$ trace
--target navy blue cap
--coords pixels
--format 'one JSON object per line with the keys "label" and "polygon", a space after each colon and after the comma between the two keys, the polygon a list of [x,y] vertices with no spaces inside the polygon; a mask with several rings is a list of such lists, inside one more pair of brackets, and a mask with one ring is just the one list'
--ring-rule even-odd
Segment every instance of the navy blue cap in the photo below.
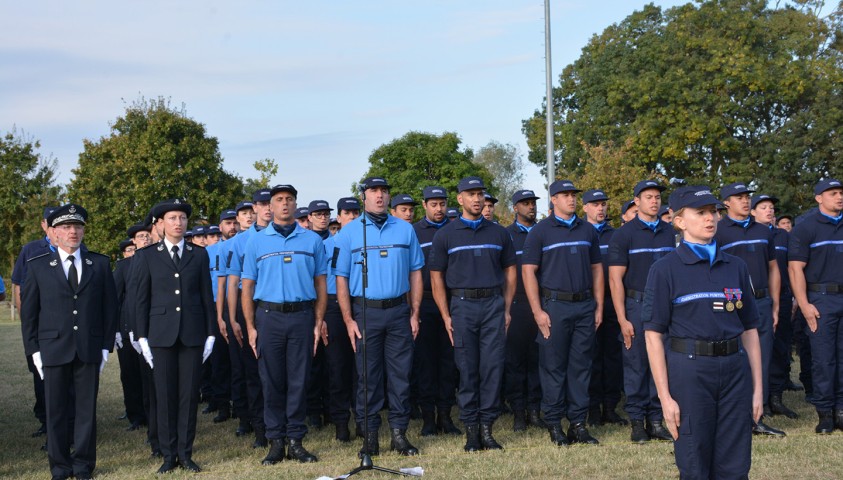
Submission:
{"label": "navy blue cap", "polygon": [[815,186],[814,189],[814,195],[819,195],[828,190],[838,188],[843,188],[843,184],[838,180],[832,178],[820,180]]}
{"label": "navy blue cap", "polygon": [[337,205],[337,211],[345,210],[349,211],[354,210],[361,210],[361,206],[359,200],[353,197],[343,197],[338,200]]}
{"label": "navy blue cap", "polygon": [[195,225],[192,230],[194,236],[204,236],[205,234],[205,228],[207,228],[203,225]]}
{"label": "navy blue cap", "polygon": [[127,247],[134,245],[134,241],[130,238],[129,238],[122,240],[119,244],[119,249],[122,253]]}
{"label": "navy blue cap", "polygon": [[741,182],[735,182],[727,185],[721,188],[721,199],[725,200],[734,195],[754,193],[755,190],[748,188],[745,183]]}
{"label": "navy blue cap", "polygon": [[458,192],[462,192],[466,190],[480,189],[484,189],[486,188],[483,181],[480,177],[474,176],[470,176],[464,178],[459,181],[457,188]]}
{"label": "navy blue cap", "polygon": [[43,218],[46,220],[53,211],[60,207],[54,206],[49,206],[44,208],[43,213]]}
{"label": "navy blue cap", "polygon": [[192,207],[185,200],[176,198],[174,199],[167,200],[158,204],[153,207],[152,215],[155,220],[163,218],[164,214],[171,211],[180,211],[185,213],[189,217],[192,213]]}
{"label": "navy blue cap", "polygon": [[755,209],[758,204],[764,201],[769,201],[775,204],[779,202],[779,198],[764,194],[756,194],[751,197],[751,209]]}
{"label": "navy blue cap", "polygon": [[205,228],[205,235],[221,235],[221,231],[218,225],[210,225],[206,227]]}
{"label": "navy blue cap", "polygon": [[300,207],[295,210],[294,217],[296,219],[306,218],[309,214],[309,209],[306,207]]}
{"label": "navy blue cap", "polygon": [[634,206],[634,200],[630,200],[626,202],[625,201],[621,209],[621,214],[624,215],[629,209],[633,204]]}
{"label": "navy blue cap", "polygon": [[399,205],[404,205],[406,204],[415,206],[419,204],[409,195],[407,194],[396,194],[391,200],[390,205],[393,209]]}
{"label": "navy blue cap", "polygon": [[511,199],[511,203],[514,205],[521,201],[528,200],[533,199],[531,200],[536,200],[541,198],[535,194],[533,190],[516,190],[512,195]]}
{"label": "navy blue cap", "polygon": [[138,233],[142,231],[147,231],[148,233],[151,229],[151,225],[140,224],[136,224],[129,227],[127,231],[127,237],[132,238]]}
{"label": "navy blue cap", "polygon": [[556,180],[551,184],[549,188],[549,193],[551,197],[561,192],[581,192],[581,190],[576,188],[573,183],[569,180]]}
{"label": "navy blue cap", "polygon": [[428,186],[423,189],[423,199],[426,200],[441,198],[447,199],[447,192],[445,188],[438,186]]}
{"label": "navy blue cap", "polygon": [[670,210],[668,205],[661,205],[659,209],[657,215],[657,217],[660,217],[665,214],[669,213]]}
{"label": "navy blue cap", "polygon": [[291,185],[287,184],[280,184],[272,187],[269,194],[270,198],[276,194],[280,192],[286,192],[290,193],[297,198],[298,191]]}
{"label": "navy blue cap", "polygon": [[221,213],[219,217],[219,221],[221,222],[224,220],[231,219],[235,219],[237,215],[237,210],[235,209],[226,209]]}
{"label": "navy blue cap", "polygon": [[645,190],[653,188],[657,189],[661,192],[665,191],[666,187],[662,186],[660,183],[655,180],[643,180],[636,184],[633,190],[633,196],[637,197]]}
{"label": "navy blue cap", "polygon": [[582,200],[584,204],[592,202],[603,201],[607,201],[609,198],[603,190],[599,189],[591,189],[586,191],[583,195]]}
{"label": "navy blue cap", "polygon": [[195,235],[194,234],[193,230],[186,230],[183,236],[186,238],[191,238]]}
{"label": "navy blue cap", "polygon": [[448,208],[446,212],[446,216],[449,218],[455,218],[459,216],[460,214],[458,209],[456,208]]}
{"label": "navy blue cap", "polygon": [[235,208],[235,211],[238,212],[244,209],[253,209],[254,204],[250,201],[240,201]]}
{"label": "navy blue cap", "polygon": [[391,188],[387,181],[381,177],[367,177],[360,182],[359,186],[362,190],[379,187],[382,187],[387,189]]}
{"label": "navy blue cap", "polygon": [[697,208],[712,205],[718,207],[720,206],[720,202],[711,192],[708,186],[697,185],[695,186],[683,186],[676,190],[670,198],[670,209],[677,212],[683,208]]}
{"label": "navy blue cap", "polygon": [[493,205],[494,204],[498,203],[498,199],[492,195],[488,192],[485,192],[484,196],[486,200],[491,201]]}
{"label": "navy blue cap", "polygon": [[75,223],[85,225],[88,217],[87,211],[79,205],[71,203],[56,208],[47,218],[47,223],[51,228],[62,224]]}
{"label": "navy blue cap", "polygon": [[315,200],[311,201],[307,209],[309,214],[318,211],[331,211],[333,210],[330,206],[327,201],[321,200]]}
{"label": "navy blue cap", "polygon": [[252,196],[252,202],[269,202],[271,199],[271,190],[267,188],[263,188],[265,189],[260,189],[254,192]]}

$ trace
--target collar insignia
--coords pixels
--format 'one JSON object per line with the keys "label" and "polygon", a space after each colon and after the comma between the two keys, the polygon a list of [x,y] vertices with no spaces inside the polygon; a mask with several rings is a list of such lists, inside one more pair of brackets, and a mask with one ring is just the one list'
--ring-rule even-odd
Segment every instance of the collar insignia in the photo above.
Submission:
{"label": "collar insignia", "polygon": [[86,265],[90,265],[89,266],[93,264],[93,262],[91,260],[86,258],[85,261]]}
{"label": "collar insignia", "polygon": [[163,243],[160,243],[157,248],[157,249],[159,252],[164,250],[164,247]]}
{"label": "collar insignia", "polygon": [[58,263],[57,260],[53,259],[49,264],[53,267],[57,266]]}

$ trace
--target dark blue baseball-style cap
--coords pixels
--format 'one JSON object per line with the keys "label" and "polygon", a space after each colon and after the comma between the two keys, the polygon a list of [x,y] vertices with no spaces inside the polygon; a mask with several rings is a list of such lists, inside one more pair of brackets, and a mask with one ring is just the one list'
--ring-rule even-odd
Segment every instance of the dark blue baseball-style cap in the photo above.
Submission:
{"label": "dark blue baseball-style cap", "polygon": [[338,200],[337,205],[337,211],[347,210],[345,211],[361,210],[361,206],[359,200],[353,197],[343,197]]}
{"label": "dark blue baseball-style cap", "polygon": [[447,199],[447,191],[443,187],[437,186],[428,186],[423,189],[423,200],[438,199]]}
{"label": "dark blue baseball-style cap", "polygon": [[551,184],[549,188],[549,193],[551,197],[559,193],[564,192],[581,192],[581,190],[575,187],[572,181],[568,180],[556,180]]}
{"label": "dark blue baseball-style cap", "polygon": [[670,199],[670,209],[677,212],[683,208],[698,208],[706,206],[713,205],[719,208],[720,202],[712,193],[709,187],[702,185],[684,186],[676,190]]}
{"label": "dark blue baseball-style cap", "polygon": [[203,225],[195,225],[192,230],[194,236],[204,236],[205,234],[205,226]]}
{"label": "dark blue baseball-style cap", "polygon": [[205,235],[221,235],[221,231],[218,225],[210,225],[206,227],[205,228]]}
{"label": "dark blue baseball-style cap", "polygon": [[220,213],[219,220],[221,222],[228,219],[236,219],[237,214],[237,210],[235,209],[227,209]]}
{"label": "dark blue baseball-style cap", "polygon": [[493,203],[491,204],[495,204],[498,203],[498,199],[489,193],[487,192],[486,191],[484,195],[485,199]]}
{"label": "dark blue baseball-style cap", "polygon": [[297,198],[298,191],[291,185],[287,184],[279,184],[272,187],[269,192],[269,196],[270,198],[276,194],[282,192],[286,192],[291,193],[293,197]]}
{"label": "dark blue baseball-style cap", "polygon": [[591,189],[586,191],[583,195],[582,200],[584,204],[592,202],[603,201],[607,201],[609,198],[607,194],[603,190],[599,189]]}
{"label": "dark blue baseball-style cap", "polygon": [[315,200],[310,202],[307,209],[308,213],[313,213],[317,211],[334,211],[330,206],[327,201],[321,200]]}
{"label": "dark blue baseball-style cap", "polygon": [[633,193],[634,197],[638,197],[644,191],[652,188],[656,189],[660,192],[666,191],[666,188],[658,182],[654,180],[644,180],[637,183],[633,189]]}
{"label": "dark blue baseball-style cap", "polygon": [[518,190],[514,192],[511,198],[511,203],[514,205],[521,201],[528,200],[533,199],[531,200],[536,200],[541,198],[535,194],[533,190],[523,189],[525,190]]}
{"label": "dark blue baseball-style cap", "polygon": [[828,190],[838,188],[843,188],[843,184],[837,179],[830,178],[821,180],[815,185],[814,190],[814,195],[819,195]]}
{"label": "dark blue baseball-style cap", "polygon": [[628,211],[630,207],[634,205],[634,198],[633,200],[629,200],[622,205],[621,210],[621,214],[623,215]]}
{"label": "dark blue baseball-style cap", "polygon": [[779,199],[776,197],[764,194],[756,194],[751,197],[751,209],[755,209],[758,204],[764,201],[769,201],[775,204],[779,202]]}
{"label": "dark blue baseball-style cap", "polygon": [[391,188],[387,181],[381,177],[368,177],[359,182],[359,187],[364,190],[374,188],[380,187],[384,188],[389,189]]}
{"label": "dark blue baseball-style cap", "polygon": [[296,219],[306,218],[309,214],[309,209],[306,207],[300,207],[295,210],[294,217]]}
{"label": "dark blue baseball-style cap", "polygon": [[249,201],[240,201],[235,208],[236,212],[238,212],[244,209],[253,209],[254,205],[253,202]]}
{"label": "dark blue baseball-style cap", "polygon": [[455,218],[459,216],[460,214],[458,209],[454,208],[448,208],[446,212],[446,216],[449,218]]}
{"label": "dark blue baseball-style cap", "polygon": [[391,200],[390,208],[394,208],[393,209],[399,205],[410,205],[415,206],[419,204],[408,194],[399,194],[394,196]]}
{"label": "dark blue baseball-style cap", "polygon": [[464,178],[459,181],[457,188],[458,192],[460,193],[467,190],[484,189],[486,188],[483,181],[480,177],[474,176],[470,176]]}
{"label": "dark blue baseball-style cap", "polygon": [[721,188],[721,199],[725,200],[732,196],[746,193],[747,194],[754,193],[755,190],[748,188],[744,182],[735,182],[727,185]]}
{"label": "dark blue baseball-style cap", "polygon": [[265,189],[260,189],[254,192],[252,196],[252,202],[270,202],[272,194],[270,189],[264,188]]}
{"label": "dark blue baseball-style cap", "polygon": [[44,208],[43,213],[43,218],[46,220],[53,211],[60,207],[54,206],[49,206]]}

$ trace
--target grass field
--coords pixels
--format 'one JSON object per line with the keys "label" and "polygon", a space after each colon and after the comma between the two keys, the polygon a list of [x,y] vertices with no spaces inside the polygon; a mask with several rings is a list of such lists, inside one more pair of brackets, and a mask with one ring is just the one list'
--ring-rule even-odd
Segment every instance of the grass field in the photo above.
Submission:
{"label": "grass field", "polygon": [[[507,448],[504,452],[462,453],[463,437],[419,437],[420,422],[413,421],[409,439],[423,452],[419,457],[405,458],[385,451],[389,444],[385,428],[381,432],[382,456],[374,458],[377,465],[390,468],[422,466],[428,479],[540,478],[544,477],[606,479],[662,479],[679,478],[674,463],[672,444],[652,442],[641,446],[628,443],[629,427],[600,427],[590,430],[602,443],[598,446],[575,446],[564,448],[552,446],[545,431],[531,429],[525,433],[511,432],[512,416],[505,416],[496,423],[496,438]],[[213,425],[210,416],[199,413],[194,459],[205,470],[198,475],[180,471],[165,478],[262,479],[315,479],[321,476],[338,476],[357,466],[358,441],[344,445],[334,440],[332,427],[310,432],[305,440],[306,447],[320,458],[319,463],[304,465],[287,461],[271,467],[260,466],[264,452],[250,449],[251,439],[234,437],[235,420]],[[29,437],[38,425],[32,414],[33,397],[30,376],[24,364],[19,325],[8,321],[4,311],[0,328],[0,430],[0,478],[42,479],[49,477],[46,454],[39,449],[45,439]],[[750,476],[755,479],[843,479],[843,433],[820,437],[813,432],[816,416],[801,394],[786,392],[785,403],[798,411],[802,418],[795,420],[777,417],[767,423],[788,431],[785,439],[755,438],[753,445],[753,467]],[[98,405],[98,465],[95,476],[105,479],[154,478],[160,461],[149,458],[149,448],[144,445],[145,431],[125,432],[127,423],[116,419],[123,411],[117,359],[113,355],[103,374]],[[365,472],[354,478],[389,478],[385,474]]]}

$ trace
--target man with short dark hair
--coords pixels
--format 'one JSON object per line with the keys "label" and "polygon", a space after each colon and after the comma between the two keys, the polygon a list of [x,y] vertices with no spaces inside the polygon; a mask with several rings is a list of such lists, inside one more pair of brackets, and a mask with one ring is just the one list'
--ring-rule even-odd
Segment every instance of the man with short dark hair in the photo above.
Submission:
{"label": "man with short dark hair", "polygon": [[396,194],[391,200],[390,207],[391,205],[391,214],[397,218],[401,219],[410,223],[413,223],[414,213],[415,208],[418,204],[409,194]]}

